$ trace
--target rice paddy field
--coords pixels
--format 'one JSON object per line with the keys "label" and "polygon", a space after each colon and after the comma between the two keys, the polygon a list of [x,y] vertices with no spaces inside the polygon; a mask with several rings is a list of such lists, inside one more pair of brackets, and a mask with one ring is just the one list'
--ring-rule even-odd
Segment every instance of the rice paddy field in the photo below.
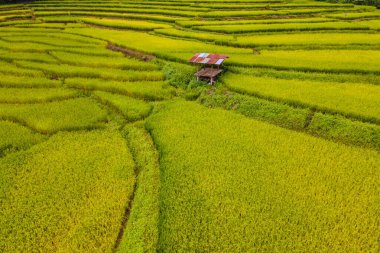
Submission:
{"label": "rice paddy field", "polygon": [[[38,0],[28,2],[0,4],[0,252],[126,252],[376,252],[380,249],[380,10],[372,6],[304,0],[60,0]],[[227,55],[223,72],[214,86],[195,79],[194,73],[201,67],[187,62],[193,55],[203,52]]]}

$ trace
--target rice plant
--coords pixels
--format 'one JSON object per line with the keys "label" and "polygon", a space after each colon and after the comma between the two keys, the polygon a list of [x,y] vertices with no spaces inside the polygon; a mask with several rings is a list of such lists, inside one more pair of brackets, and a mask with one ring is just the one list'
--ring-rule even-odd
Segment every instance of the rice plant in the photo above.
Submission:
{"label": "rice plant", "polygon": [[76,130],[91,129],[101,127],[101,122],[105,122],[107,119],[107,113],[93,101],[87,98],[78,98],[74,99],[54,102],[39,104],[0,104],[0,119],[18,122],[31,128],[39,132],[49,134],[65,130]]}
{"label": "rice plant", "polygon": [[124,115],[125,118],[129,121],[135,121],[140,120],[148,116],[151,111],[153,107],[149,103],[129,97],[124,96],[122,95],[109,93],[101,91],[95,91],[92,93],[104,103],[109,105],[114,108],[119,112]]}
{"label": "rice plant", "polygon": [[93,131],[91,132],[59,133],[45,142],[35,146],[30,150],[10,155],[0,160],[0,183],[2,202],[2,207],[0,211],[0,251],[5,252],[42,251],[49,252],[66,251],[104,252],[112,250],[115,239],[118,235],[125,208],[133,191],[134,180],[134,163],[124,140],[120,134],[114,131]]}
{"label": "rice plant", "polygon": [[24,103],[36,103],[47,102],[72,98],[76,97],[80,94],[76,90],[72,90],[60,88],[42,88],[38,89],[18,88],[0,88],[0,103],[17,103],[21,104]]}
{"label": "rice plant", "polygon": [[84,91],[95,90],[105,91],[129,96],[140,99],[151,100],[162,100],[170,98],[173,94],[173,90],[166,85],[165,82],[157,81],[150,81],[130,82],[110,81],[106,81],[98,79],[74,78],[69,78],[65,80],[65,84],[67,87],[80,89]]}
{"label": "rice plant", "polygon": [[371,120],[375,122],[380,122],[380,107],[376,102],[380,95],[380,87],[376,85],[372,85],[355,83],[336,83],[332,82],[304,81],[293,80],[264,77],[246,76],[233,74],[229,74],[224,77],[224,81],[228,87],[238,92],[256,95],[262,97],[267,97],[278,100],[297,105],[302,105],[324,111],[335,112],[359,118]]}
{"label": "rice plant", "polygon": [[211,110],[190,102],[172,102],[148,119],[147,126],[155,141],[161,154],[161,200],[160,233],[158,249],[179,252],[197,252],[201,251],[224,252],[266,251],[344,251],[371,251],[377,248],[379,233],[377,226],[377,201],[380,194],[378,184],[380,177],[378,167],[379,153],[373,150],[346,146],[277,127],[218,109]]}

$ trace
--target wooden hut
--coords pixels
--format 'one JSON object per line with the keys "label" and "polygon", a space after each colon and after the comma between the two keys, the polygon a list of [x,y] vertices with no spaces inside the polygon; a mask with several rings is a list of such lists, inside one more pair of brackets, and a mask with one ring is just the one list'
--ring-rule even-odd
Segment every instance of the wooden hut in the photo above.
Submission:
{"label": "wooden hut", "polygon": [[216,54],[202,53],[196,53],[189,61],[190,63],[194,63],[203,65],[203,66],[200,70],[195,73],[197,80],[206,80],[211,85],[213,85],[216,81],[218,75],[223,72],[223,69],[221,69],[221,66],[224,61],[229,56],[225,55]]}

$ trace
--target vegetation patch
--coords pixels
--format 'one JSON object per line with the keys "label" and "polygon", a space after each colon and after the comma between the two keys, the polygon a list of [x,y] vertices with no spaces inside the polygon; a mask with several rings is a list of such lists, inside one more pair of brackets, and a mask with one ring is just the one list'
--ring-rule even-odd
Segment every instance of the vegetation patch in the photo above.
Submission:
{"label": "vegetation patch", "polygon": [[125,207],[133,191],[134,177],[133,171],[134,163],[125,142],[119,133],[108,131],[92,131],[94,132],[64,133],[59,133],[40,145],[35,146],[28,151],[8,156],[0,160],[0,181],[2,205],[0,212],[0,224],[2,228],[0,232],[0,249],[4,252],[29,251],[110,251],[119,231],[121,222]]}

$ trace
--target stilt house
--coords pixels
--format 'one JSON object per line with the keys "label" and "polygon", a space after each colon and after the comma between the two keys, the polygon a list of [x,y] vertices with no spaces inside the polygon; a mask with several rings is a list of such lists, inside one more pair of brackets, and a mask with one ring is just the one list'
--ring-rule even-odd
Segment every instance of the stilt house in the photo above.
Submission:
{"label": "stilt house", "polygon": [[224,61],[229,56],[225,55],[216,54],[202,53],[196,53],[189,61],[190,63],[194,63],[203,65],[203,66],[200,70],[195,73],[197,80],[206,80],[211,86],[215,83],[217,78],[219,74],[223,72],[223,70],[221,66]]}

